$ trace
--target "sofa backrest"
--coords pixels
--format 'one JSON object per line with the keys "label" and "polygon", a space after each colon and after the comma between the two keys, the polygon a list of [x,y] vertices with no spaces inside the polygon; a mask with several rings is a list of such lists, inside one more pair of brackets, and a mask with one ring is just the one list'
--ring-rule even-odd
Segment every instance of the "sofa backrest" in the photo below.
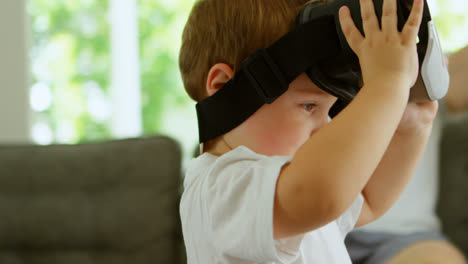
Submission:
{"label": "sofa backrest", "polygon": [[102,264],[185,263],[178,210],[181,169],[181,152],[178,145],[172,140],[166,137],[143,138],[75,145],[29,146],[0,146],[0,264],[64,264]]}
{"label": "sofa backrest", "polygon": [[440,165],[440,186],[439,201],[437,210],[442,222],[443,232],[457,245],[463,250],[466,256],[468,256],[468,206],[466,203],[468,200],[468,116],[447,121],[443,128],[441,142]]}

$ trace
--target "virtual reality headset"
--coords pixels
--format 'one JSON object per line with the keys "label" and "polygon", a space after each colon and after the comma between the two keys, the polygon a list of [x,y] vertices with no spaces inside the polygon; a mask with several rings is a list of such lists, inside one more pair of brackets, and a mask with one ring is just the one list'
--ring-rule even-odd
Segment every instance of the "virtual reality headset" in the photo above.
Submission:
{"label": "virtual reality headset", "polygon": [[[267,48],[261,49],[248,57],[243,63],[241,68],[228,83],[213,95],[197,103],[196,107],[199,126],[199,135],[201,143],[211,140],[228,132],[242,123],[266,103],[270,104],[285,92],[288,88],[290,83],[301,74],[305,72],[316,85],[323,90],[339,98],[328,114],[333,118],[348,105],[356,95],[363,85],[362,76],[358,58],[350,48],[341,29],[338,14],[339,9],[345,5],[349,7],[354,21],[359,30],[363,33],[363,29],[359,1],[349,0],[335,0],[325,2],[314,2],[305,6],[298,16],[295,28]],[[422,85],[418,85],[411,89],[410,101],[418,102],[442,99],[446,95],[449,84],[449,76],[443,53],[440,44],[437,30],[432,20],[426,0],[425,4],[422,23],[419,31],[417,49],[420,66],[420,72],[418,80]],[[397,7],[398,25],[400,32],[411,12],[413,0],[397,0]],[[374,4],[378,18],[382,17],[383,0],[374,0]]]}

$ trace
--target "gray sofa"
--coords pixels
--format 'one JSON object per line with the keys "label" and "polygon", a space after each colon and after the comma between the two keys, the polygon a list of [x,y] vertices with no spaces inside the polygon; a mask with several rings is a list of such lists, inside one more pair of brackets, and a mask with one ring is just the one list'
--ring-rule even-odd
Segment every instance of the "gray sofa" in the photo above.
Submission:
{"label": "gray sofa", "polygon": [[450,239],[462,249],[466,256],[468,256],[468,160],[468,116],[464,116],[450,119],[444,125],[441,142],[440,177],[440,186],[439,201],[437,210],[442,222],[443,231],[448,235]]}
{"label": "gray sofa", "polygon": [[164,137],[153,137],[77,145],[29,146],[0,146],[0,264],[7,264],[124,264],[186,263],[178,213],[178,205],[180,194],[181,153],[178,145],[171,139]]}
{"label": "gray sofa", "polygon": [[[165,137],[152,137],[68,146],[64,145],[42,146],[0,146],[0,264],[107,264],[186,263],[178,213],[178,205],[181,188],[181,155],[179,147],[173,140]],[[441,145],[441,183],[438,211],[443,222],[443,229],[456,244],[468,255],[468,207],[465,203],[468,199],[468,118],[448,122],[444,127]]]}

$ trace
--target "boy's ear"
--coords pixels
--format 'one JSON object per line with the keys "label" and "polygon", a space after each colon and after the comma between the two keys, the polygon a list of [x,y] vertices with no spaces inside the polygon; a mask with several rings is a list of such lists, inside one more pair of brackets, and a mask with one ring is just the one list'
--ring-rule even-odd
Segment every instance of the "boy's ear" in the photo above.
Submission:
{"label": "boy's ear", "polygon": [[217,92],[219,89],[233,77],[233,71],[230,66],[224,63],[218,63],[218,64],[213,65],[208,74],[206,85],[206,89],[208,96],[210,96]]}

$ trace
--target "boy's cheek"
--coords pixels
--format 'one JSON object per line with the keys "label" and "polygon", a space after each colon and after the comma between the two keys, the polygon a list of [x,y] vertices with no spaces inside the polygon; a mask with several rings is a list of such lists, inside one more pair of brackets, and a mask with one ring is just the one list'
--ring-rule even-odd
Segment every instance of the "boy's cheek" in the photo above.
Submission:
{"label": "boy's cheek", "polygon": [[311,130],[311,122],[298,115],[288,108],[279,104],[274,104],[264,106],[241,125],[242,131],[240,139],[247,143],[247,146],[257,153],[270,156],[277,155],[285,155],[292,156],[303,143],[309,138]]}
{"label": "boy's cheek", "polygon": [[298,149],[308,138],[307,133],[298,133],[298,131],[288,128],[288,124],[282,124],[282,126],[273,126],[265,127],[250,131],[251,137],[254,141],[252,144],[255,149],[253,150],[261,154],[272,156],[275,155],[283,155],[292,156]]}

